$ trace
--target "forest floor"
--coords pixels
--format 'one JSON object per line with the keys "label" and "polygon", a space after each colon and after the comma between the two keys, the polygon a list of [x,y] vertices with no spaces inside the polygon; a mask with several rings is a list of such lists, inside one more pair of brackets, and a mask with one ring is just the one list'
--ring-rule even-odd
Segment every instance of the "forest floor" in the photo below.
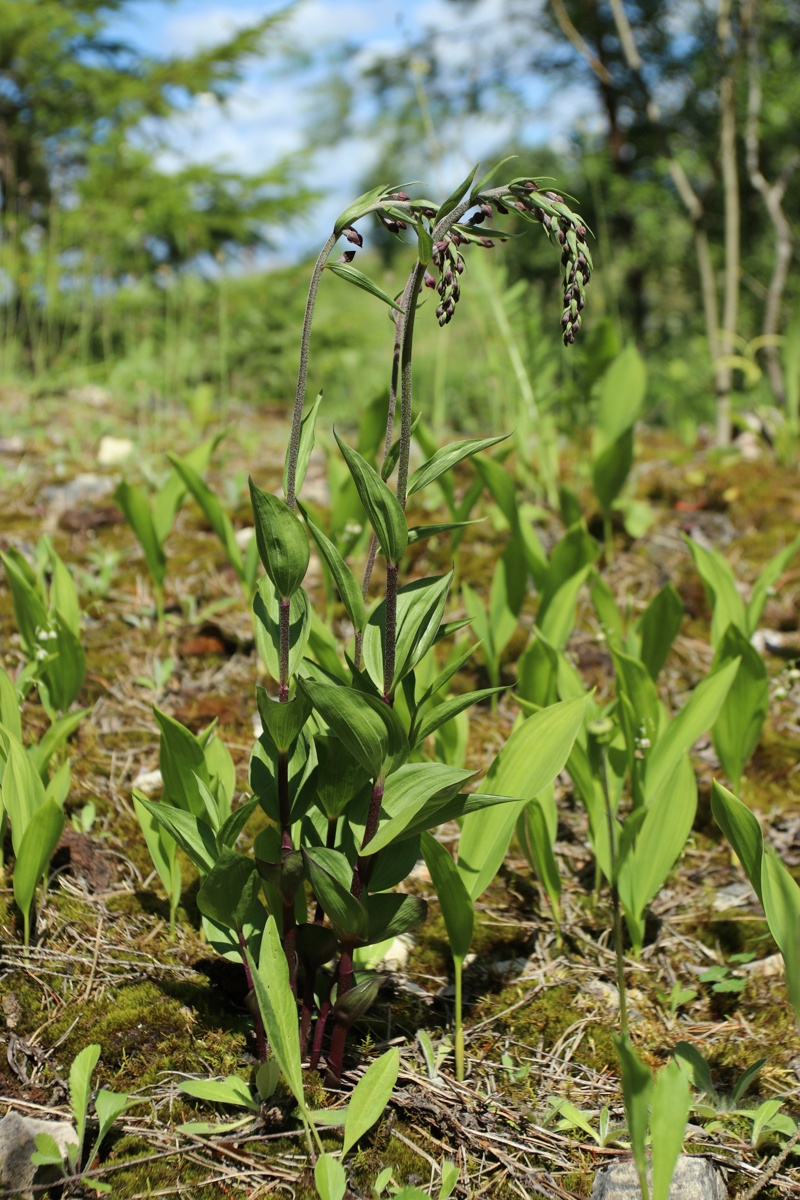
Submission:
{"label": "forest floor", "polygon": [[[185,884],[175,935],[132,808],[132,786],[146,788],[159,764],[154,702],[197,732],[215,719],[244,791],[255,729],[258,664],[242,589],[193,502],[186,500],[168,544],[167,621],[159,635],[142,554],[110,497],[119,479],[144,465],[163,476],[165,450],[187,451],[200,437],[184,414],[161,410],[125,420],[101,393],[36,399],[8,392],[0,398],[6,417],[0,448],[1,547],[30,553],[45,532],[76,574],[81,593],[88,672],[79,705],[90,710],[72,738],[68,822],[30,948],[24,950],[9,877],[0,893],[0,1043],[0,1104],[30,1116],[68,1116],[67,1077],[74,1054],[93,1041],[103,1049],[95,1081],[142,1100],[116,1123],[91,1174],[121,1200],[167,1195],[198,1197],[315,1196],[308,1152],[288,1102],[270,1103],[242,1132],[209,1138],[175,1132],[180,1122],[211,1118],[210,1108],[177,1091],[185,1076],[248,1075],[256,1059],[241,969],[215,957],[199,931],[195,875],[184,859]],[[612,1032],[619,1022],[609,898],[603,889],[596,900],[585,814],[561,778],[556,853],[564,882],[562,938],[525,860],[513,845],[501,874],[477,906],[476,943],[465,974],[467,1069],[465,1084],[457,1084],[446,1052],[437,1072],[425,1064],[417,1030],[443,1048],[452,1017],[452,975],[446,935],[429,879],[418,865],[411,886],[430,901],[429,921],[400,950],[379,1000],[353,1035],[348,1085],[388,1043],[401,1049],[400,1081],[384,1117],[348,1162],[351,1196],[367,1196],[382,1167],[391,1166],[396,1184],[416,1183],[436,1196],[442,1159],[453,1159],[461,1170],[456,1196],[586,1197],[598,1166],[628,1153],[611,1139],[603,1146],[581,1127],[560,1128],[553,1104],[566,1098],[595,1130],[604,1106],[614,1127],[624,1119]],[[711,819],[709,795],[717,763],[709,737],[694,747],[701,805],[685,854],[654,902],[642,956],[627,959],[630,1012],[637,1049],[655,1067],[681,1039],[694,1045],[710,1063],[717,1114],[692,1116],[686,1147],[720,1166],[732,1197],[752,1186],[777,1144],[767,1132],[752,1146],[753,1119],[727,1110],[734,1083],[758,1057],[767,1059],[738,1109],[779,1097],[788,1116],[800,1119],[800,1037],[787,1002],[780,961],[755,897]],[[668,579],[678,588],[687,613],[663,676],[662,694],[673,712],[711,663],[708,604],[682,537],[687,533],[725,552],[745,590],[800,525],[799,476],[777,465],[768,447],[748,443],[748,454],[689,451],[663,433],[640,433],[636,491],[653,505],[657,519],[646,536],[634,542],[618,531],[616,557],[602,569],[621,606],[642,607]],[[771,689],[769,720],[741,791],[791,872],[800,870],[800,558],[790,564],[761,621]],[[227,435],[208,474],[239,526],[247,526],[246,474],[268,489],[279,488],[287,421],[285,411],[232,410]],[[568,650],[586,682],[608,690],[612,664],[586,597]],[[518,711],[509,690],[496,711],[473,711],[468,766],[484,769],[510,730]],[[484,588],[506,535],[488,522],[473,528],[461,548],[460,577]],[[9,592],[0,578],[0,663],[13,678],[23,663]],[[416,546],[410,569],[417,577],[449,568],[449,548],[434,541]],[[762,1194],[776,1197],[800,1194],[800,1166],[790,1157]],[[130,437],[134,454],[121,464],[97,465],[100,438]],[[536,611],[532,596],[504,664],[509,684]],[[34,694],[23,707],[25,738],[40,737],[48,721]],[[308,484],[325,503],[325,461],[315,454]],[[716,965],[741,989],[721,990],[698,977]],[[308,1077],[315,1104],[340,1102]],[[88,1197],[87,1183],[39,1194]],[[559,521],[543,519],[542,539],[553,542]],[[83,829],[80,816],[89,802],[96,807],[92,828]]]}

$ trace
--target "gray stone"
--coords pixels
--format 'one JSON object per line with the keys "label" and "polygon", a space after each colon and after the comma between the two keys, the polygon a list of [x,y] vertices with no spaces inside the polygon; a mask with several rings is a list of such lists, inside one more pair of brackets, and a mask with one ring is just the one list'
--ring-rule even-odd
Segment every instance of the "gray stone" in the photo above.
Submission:
{"label": "gray stone", "polygon": [[[678,1159],[669,1194],[669,1200],[727,1200],[727,1189],[720,1174],[706,1158],[682,1155]],[[595,1177],[592,1192],[592,1200],[642,1200],[635,1164],[632,1160],[614,1163],[598,1172]],[[648,1182],[652,1179],[651,1173],[648,1169]]]}
{"label": "gray stone", "polygon": [[36,1150],[35,1137],[43,1133],[49,1134],[57,1144],[66,1162],[68,1144],[78,1144],[76,1129],[70,1122],[46,1120],[25,1117],[11,1110],[0,1122],[0,1183],[4,1189],[18,1193],[22,1200],[32,1196],[30,1189],[35,1179],[42,1182],[59,1177],[54,1168],[37,1168],[31,1161],[31,1155]]}

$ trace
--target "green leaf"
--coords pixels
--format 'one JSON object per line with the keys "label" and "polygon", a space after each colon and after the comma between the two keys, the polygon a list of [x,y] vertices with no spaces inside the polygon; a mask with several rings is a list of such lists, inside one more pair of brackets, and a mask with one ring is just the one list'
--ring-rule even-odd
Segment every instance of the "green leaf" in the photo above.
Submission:
{"label": "green leaf", "polygon": [[[153,523],[159,543],[163,545],[172,528],[175,517],[186,494],[186,487],[174,467],[164,484],[155,495],[152,502]],[[184,461],[202,477],[207,471],[213,451],[225,435],[225,430],[213,436],[194,448],[184,456]]]}
{"label": "green leaf", "polygon": [[447,445],[437,450],[429,459],[413,472],[408,481],[408,493],[409,497],[451,469],[458,463],[482,450],[506,440],[509,434],[481,439],[469,439]]}
{"label": "green leaf", "polygon": [[[142,804],[134,791],[133,799],[134,809],[145,839],[154,866],[172,906],[173,898],[176,907],[180,892],[180,871],[175,872],[176,862],[176,843],[150,812]],[[177,882],[178,896],[174,897],[173,892]]]}
{"label": "green leaf", "polygon": [[380,476],[360,454],[348,446],[335,434],[336,438],[354,482],[360,499],[380,545],[389,562],[396,564],[404,555],[407,547],[408,529],[404,512],[397,498]]}
{"label": "green leaf", "polygon": [[237,853],[226,846],[222,846],[218,859],[205,877],[197,894],[197,907],[201,913],[217,923],[228,927],[237,932],[242,931],[251,908],[256,901],[260,888],[259,879],[253,859]]}
{"label": "green leaf", "polygon": [[516,728],[494,761],[482,785],[487,793],[517,797],[516,803],[511,803],[496,811],[492,808],[465,817],[459,851],[458,869],[473,900],[478,898],[493,879],[504,857],[516,820],[527,803],[553,781],[564,766],[583,722],[585,697],[556,704],[529,718]]}
{"label": "green leaf", "polygon": [[14,898],[25,920],[26,946],[28,942],[30,911],[36,888],[46,872],[51,858],[63,832],[65,821],[64,812],[54,799],[49,798],[34,812],[26,827],[16,854],[13,876]]}
{"label": "green leaf", "polygon": [[217,844],[213,829],[206,822],[190,813],[161,802],[157,803],[152,802],[139,792],[134,792],[134,797],[173,838],[195,864],[203,876],[211,870],[219,855]]}
{"label": "green leaf", "polygon": [[747,635],[748,631],[745,605],[737,589],[735,580],[731,567],[717,549],[706,550],[686,536],[684,539],[692,556],[713,610],[712,627],[711,625],[712,644],[715,648],[730,624],[734,625]]}
{"label": "green leaf", "polygon": [[382,1115],[387,1107],[396,1083],[399,1071],[399,1050],[393,1047],[370,1065],[352,1093],[348,1106],[344,1130],[344,1139],[342,1152],[343,1158],[348,1152]]}
{"label": "green leaf", "polygon": [[504,158],[487,172],[473,187],[472,194],[476,199],[485,191],[492,179],[503,166],[514,159],[519,156],[513,155]]}
{"label": "green leaf", "polygon": [[139,489],[122,480],[113,494],[113,498],[127,522],[131,527],[141,547],[150,576],[157,587],[162,587],[166,576],[167,561],[162,544],[163,540],[157,531],[147,496]]}
{"label": "green leaf", "polygon": [[315,709],[352,755],[375,780],[384,770],[395,769],[407,757],[409,750],[407,739],[397,716],[391,708],[381,700],[345,687],[302,680],[297,684],[309,697]]}
{"label": "green leaf", "polygon": [[327,862],[319,849],[311,850],[304,847],[303,854],[312,888],[316,897],[337,935],[343,940],[366,941],[368,934],[368,916],[363,904],[350,893],[350,878],[345,884],[328,869]]}
{"label": "green leaf", "polygon": [[547,894],[555,917],[558,922],[560,914],[561,882],[558,866],[553,850],[553,839],[540,798],[534,797],[519,816],[516,827],[517,837],[524,854],[539,879]]}
{"label": "green leaf", "polygon": [[654,746],[647,762],[645,780],[646,802],[650,804],[671,777],[681,756],[690,750],[699,737],[713,726],[729,691],[739,667],[740,660],[736,658],[700,682],[694,690],[690,699],[672,721]]}
{"label": "green leaf", "polygon": [[431,834],[424,832],[421,839],[422,853],[441,907],[453,958],[463,960],[470,950],[474,927],[474,907],[455,862],[449,852]]}
{"label": "green leaf", "polygon": [[787,964],[794,959],[796,965],[798,942],[800,935],[800,888],[772,848],[767,846],[764,851],[761,874],[763,904],[770,930]]}
{"label": "green leaf", "polygon": [[295,697],[287,702],[279,702],[271,699],[264,688],[258,686],[256,690],[258,708],[264,730],[278,751],[289,752],[307,721],[312,711],[311,703],[306,693],[298,691]]}
{"label": "green leaf", "polygon": [[356,221],[377,206],[389,189],[387,185],[382,184],[372,189],[361,196],[345,209],[335,222],[334,232],[338,238],[344,229],[349,227]]}
{"label": "green leaf", "polygon": [[735,791],[739,788],[743,769],[756,748],[767,716],[769,700],[769,686],[766,666],[761,656],[745,635],[734,625],[730,625],[717,644],[714,662],[714,670],[737,657],[740,661],[739,669],[712,728],[713,741],[722,766]]}
{"label": "green leaf", "polygon": [[317,1191],[321,1200],[343,1200],[347,1185],[347,1179],[345,1171],[341,1163],[329,1153],[322,1153],[317,1159],[314,1172]]}
{"label": "green leaf", "polygon": [[174,806],[197,816],[205,816],[205,806],[198,790],[197,779],[208,785],[209,779],[203,745],[193,733],[174,718],[154,705],[153,711],[161,732],[159,755],[159,765],[164,785],[164,799]]}
{"label": "green leaf", "polygon": [[98,1134],[95,1141],[92,1158],[114,1122],[123,1112],[134,1104],[143,1102],[138,1100],[133,1100],[126,1094],[113,1092],[107,1089],[102,1089],[96,1093],[95,1102],[95,1108],[99,1124]]}
{"label": "green leaf", "polygon": [[683,602],[672,584],[668,583],[655,596],[635,626],[640,643],[639,655],[652,679],[656,680],[662,668],[682,622],[684,610]]}
{"label": "green leaf", "polygon": [[445,723],[470,707],[506,690],[505,686],[482,689],[451,698],[436,706],[420,720],[419,725],[412,728],[410,739],[413,750],[423,744],[426,738],[432,734]]}
{"label": "green leaf", "polygon": [[[280,598],[271,580],[264,576],[259,582],[253,604],[255,618],[255,640],[260,655],[270,675],[276,680],[280,680]],[[312,623],[311,607],[308,596],[304,589],[300,588],[290,597],[289,618],[289,677],[293,676],[297,671],[310,636]]]}
{"label": "green leaf", "polygon": [[36,811],[44,805],[46,796],[44,784],[20,742],[8,730],[0,730],[5,742],[5,753],[6,761],[3,775],[2,792],[3,804],[11,824],[12,842],[15,855],[19,854],[23,837]]}
{"label": "green leaf", "polygon": [[611,1033],[620,1061],[623,1095],[627,1124],[643,1198],[648,1196],[647,1177],[647,1160],[645,1142],[648,1120],[648,1113],[654,1085],[651,1071],[638,1057],[628,1037]]}
{"label": "green leaf", "polygon": [[483,523],[486,518],[480,518],[475,520],[451,522],[410,527],[408,531],[408,544],[411,545],[428,538],[463,529],[469,526]]}
{"label": "green leaf", "polygon": [[759,900],[763,907],[762,880],[762,864],[764,844],[760,826],[754,814],[734,795],[714,779],[712,787],[712,812],[715,820],[727,838],[740,861]]}
{"label": "green leaf", "polygon": [[316,803],[329,820],[339,818],[350,802],[355,800],[365,788],[371,792],[370,775],[359,760],[347,750],[339,738],[331,735],[314,735],[319,765],[318,770]]}
{"label": "green leaf", "polygon": [[369,293],[383,302],[396,311],[402,314],[404,310],[385,292],[371,279],[359,270],[350,264],[330,262],[325,264],[325,268],[337,276]]}
{"label": "green leaf", "polygon": [[[302,418],[301,422],[295,473],[295,488],[297,493],[301,490],[306,474],[315,442],[315,426],[318,413],[322,400],[323,394],[321,390],[311,406]],[[286,496],[288,488],[288,451],[283,476],[283,489]]]}
{"label": "green leaf", "polygon": [[257,966],[248,948],[246,955],[253,980],[255,994],[269,1044],[287,1083],[304,1117],[307,1111],[304,1097],[296,999],[290,985],[288,965],[274,916],[270,915],[267,920]]}
{"label": "green leaf", "polygon": [[238,1076],[229,1076],[219,1080],[202,1079],[180,1081],[179,1090],[188,1095],[214,1103],[220,1103],[243,1107],[255,1112],[259,1111],[260,1105],[253,1097],[249,1086]]}
{"label": "green leaf", "polygon": [[366,613],[363,595],[359,584],[332,541],[311,520],[301,508],[305,520],[321,556],[330,571],[349,617],[356,632],[362,631],[366,620]]}
{"label": "green leaf", "polygon": [[22,738],[20,709],[20,702],[15,688],[10,678],[4,670],[0,667],[0,725],[21,743]]}
{"label": "green leaf", "polygon": [[754,585],[746,612],[746,625],[745,632],[749,637],[757,630],[768,595],[773,588],[793,557],[800,549],[800,534],[789,545],[777,553],[761,571]]}
{"label": "green leaf", "polygon": [[176,455],[168,453],[168,458],[201,509],[223,547],[230,564],[241,581],[245,583],[245,572],[241,549],[237,543],[234,528],[229,518],[222,508],[218,498],[187,460]]}
{"label": "green leaf", "polygon": [[544,614],[536,618],[542,634],[555,649],[562,651],[575,626],[575,616],[578,592],[592,570],[592,564],[586,564],[565,580],[546,605]]}
{"label": "green leaf", "polygon": [[647,366],[634,344],[630,342],[615,358],[604,374],[599,384],[598,403],[595,425],[595,441],[593,447],[593,458],[595,462],[604,449],[617,442],[626,432],[631,430],[640,413],[646,392],[647,380]]}
{"label": "green leaf", "polygon": [[50,601],[51,607],[60,617],[64,625],[76,639],[80,639],[80,624],[81,616],[77,590],[71,574],[61,558],[54,552],[51,552],[52,578],[50,589]]}
{"label": "green leaf", "polygon": [[712,1096],[714,1090],[709,1065],[694,1045],[685,1041],[679,1041],[675,1047],[674,1054],[676,1060],[684,1062],[688,1071],[688,1076],[692,1085],[699,1091]]}
{"label": "green leaf", "polygon": [[88,708],[70,713],[53,721],[38,743],[27,748],[27,752],[38,773],[45,781],[48,765],[53,754],[63,746],[88,713]]}
{"label": "green leaf", "polygon": [[63,1170],[64,1162],[64,1155],[53,1137],[46,1133],[39,1133],[35,1137],[36,1150],[30,1154],[30,1162],[37,1166],[54,1166]]}
{"label": "green leaf", "polygon": [[598,502],[604,512],[609,512],[627,480],[633,461],[633,430],[628,428],[616,441],[606,446],[593,461],[593,483]]}
{"label": "green leaf", "polygon": [[91,1077],[99,1059],[102,1048],[97,1044],[92,1044],[83,1048],[76,1056],[70,1068],[69,1081],[70,1103],[77,1130],[79,1149],[83,1147],[86,1119],[91,1089]]}
{"label": "green leaf", "polygon": [[439,208],[434,219],[434,225],[438,225],[441,220],[455,210],[468,193],[480,164],[476,164],[467,177],[448,197]]}
{"label": "green leaf", "polygon": [[414,895],[397,893],[380,893],[371,895],[362,901],[367,913],[369,923],[367,936],[364,940],[364,945],[373,945],[385,941],[389,942],[407,932],[416,928],[426,920],[428,907],[426,901]]}
{"label": "green leaf", "polygon": [[[418,579],[398,590],[396,599],[395,666],[392,684],[393,688],[417,665],[434,643],[440,627],[453,575],[452,571],[446,576]],[[364,664],[375,685],[382,689],[384,681],[384,662],[386,635],[386,602],[384,599],[371,614],[364,630],[363,647]]]}
{"label": "green leaf", "polygon": [[291,597],[300,587],[306,574],[310,556],[308,538],[300,521],[282,499],[262,490],[250,478],[249,485],[259,554],[264,568],[281,598]]}
{"label": "green leaf", "polygon": [[684,1135],[689,1115],[691,1099],[689,1081],[674,1058],[657,1073],[652,1094],[652,1110],[650,1120],[652,1151],[652,1191],[651,1200],[668,1200],[673,1174],[682,1149]]}
{"label": "green leaf", "polygon": [[[387,778],[382,803],[381,814],[377,830],[373,837],[361,850],[373,854],[398,839],[408,828],[417,816],[429,805],[436,807],[452,799],[468,781],[474,778],[474,772],[436,762],[406,763]],[[431,825],[438,823],[431,820]]]}

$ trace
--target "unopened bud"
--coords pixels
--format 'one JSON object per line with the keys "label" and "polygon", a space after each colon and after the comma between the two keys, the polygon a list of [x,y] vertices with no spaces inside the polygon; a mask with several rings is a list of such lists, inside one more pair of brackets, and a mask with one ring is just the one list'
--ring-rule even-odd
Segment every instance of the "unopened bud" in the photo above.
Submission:
{"label": "unopened bud", "polygon": [[341,263],[351,263],[355,257],[356,251],[354,250],[350,250],[344,252],[341,256],[338,261]]}
{"label": "unopened bud", "polygon": [[357,230],[351,227],[343,229],[343,235],[347,241],[354,244],[360,248],[363,246],[363,237]]}
{"label": "unopened bud", "polygon": [[424,286],[432,289],[436,287],[436,280],[434,276],[430,273],[426,271],[424,277]]}

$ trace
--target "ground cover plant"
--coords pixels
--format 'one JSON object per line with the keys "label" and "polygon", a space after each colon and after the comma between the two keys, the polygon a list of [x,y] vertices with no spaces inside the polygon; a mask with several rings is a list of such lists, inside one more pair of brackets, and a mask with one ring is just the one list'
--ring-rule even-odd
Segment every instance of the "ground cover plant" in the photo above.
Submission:
{"label": "ground cover plant", "polygon": [[[613,519],[633,455],[635,398],[612,428],[606,372],[597,399],[606,416],[586,488],[574,475],[555,512],[524,486],[531,467],[490,428],[438,447],[412,410],[414,323],[432,315],[444,326],[470,302],[471,259],[505,234],[485,224],[516,213],[545,228],[564,260],[564,340],[574,339],[589,269],[583,223],[552,189],[523,177],[506,186],[473,173],[443,205],[410,198],[402,188],[377,188],[343,213],[312,274],[312,287],[355,285],[395,322],[387,343],[390,383],[360,424],[324,433],[325,396],[306,403],[312,308],[307,312],[294,417],[254,463],[247,413],[219,447],[250,468],[252,514],[165,442],[156,471],[172,468],[170,576],[180,606],[155,605],[149,543],[135,523],[94,526],[62,509],[57,537],[35,552],[27,528],[5,548],[4,674],[0,676],[2,791],[14,900],[6,909],[2,985],[10,1073],[4,1095],[35,1105],[71,1102],[83,1146],[64,1165],[76,1195],[110,1183],[120,1197],[196,1187],[199,1194],[257,1195],[285,1183],[298,1194],[340,1199],[348,1189],[375,1195],[586,1195],[595,1163],[575,1129],[601,1149],[632,1152],[644,1194],[664,1200],[692,1106],[689,1145],[725,1165],[733,1191],[789,1194],[796,1185],[796,1024],[797,989],[794,735],[800,698],[794,658],[749,671],[742,742],[717,728],[759,622],[791,624],[798,594],[790,520],[774,521],[772,462],[700,459],[653,442],[648,503],[665,514],[638,544]],[[773,533],[768,549],[753,537],[740,566],[756,585],[740,614],[724,568],[683,543],[668,499],[760,485],[771,495],[755,517],[730,498],[724,511]],[[352,266],[361,220],[374,214],[389,231],[412,237],[413,269],[397,295]],[[130,547],[109,588],[79,597],[65,563],[90,562],[91,534]],[[39,658],[36,628],[28,638],[23,587],[67,647]],[[751,953],[744,990],[715,991],[715,979]],[[713,773],[766,815],[784,864],[770,851],[754,816]],[[731,1105],[717,1104],[706,1057],[725,1080],[740,1075]],[[89,800],[96,806],[93,830],[55,837]],[[51,824],[33,863],[24,839],[41,811]],[[87,664],[81,676],[56,674],[77,641]],[[758,911],[713,821],[728,837],[765,912]],[[89,1077],[98,1066],[101,1084],[90,1136]],[[253,524],[252,549],[238,556],[237,526]],[[200,503],[178,508],[176,480]],[[773,937],[786,969],[769,975]],[[40,1143],[37,1162],[54,1162],[53,1145]],[[720,515],[697,504],[696,525]],[[639,372],[631,353],[616,370]],[[344,235],[344,261],[329,260]]]}

